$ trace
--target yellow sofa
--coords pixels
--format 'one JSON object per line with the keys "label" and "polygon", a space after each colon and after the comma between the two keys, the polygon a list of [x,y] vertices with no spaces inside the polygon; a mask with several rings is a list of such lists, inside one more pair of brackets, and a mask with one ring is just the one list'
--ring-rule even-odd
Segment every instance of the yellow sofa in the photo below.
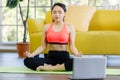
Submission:
{"label": "yellow sofa", "polygon": [[[76,35],[75,44],[78,50],[83,52],[83,54],[98,54],[107,55],[116,55],[120,54],[120,10],[96,10],[96,11],[90,22],[89,26],[88,31],[76,31]],[[42,32],[43,26],[47,23],[51,22],[50,17],[52,16],[49,16],[50,12],[48,13],[46,13],[46,18],[50,18],[46,21],[46,19],[35,19],[29,18],[28,21],[28,28],[30,40],[30,52],[32,52],[41,44]],[[48,48],[47,50],[43,53],[47,53]],[[79,14],[78,12],[77,14]]]}

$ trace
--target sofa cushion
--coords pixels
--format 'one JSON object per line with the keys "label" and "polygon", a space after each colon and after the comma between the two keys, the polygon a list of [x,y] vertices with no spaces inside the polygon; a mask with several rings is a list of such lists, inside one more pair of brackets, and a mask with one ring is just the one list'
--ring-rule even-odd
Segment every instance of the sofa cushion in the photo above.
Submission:
{"label": "sofa cushion", "polygon": [[95,7],[85,6],[70,6],[68,9],[67,13],[66,14],[65,20],[66,22],[75,26],[76,31],[88,31],[89,24],[96,10],[96,8]]}
{"label": "sofa cushion", "polygon": [[95,30],[96,31],[120,31],[120,10],[97,10],[95,13],[95,14],[92,19],[89,26],[89,30],[91,31]]}
{"label": "sofa cushion", "polygon": [[28,27],[29,33],[33,33],[40,32],[43,30],[44,22],[44,20],[39,18],[37,19],[35,19],[29,18],[27,22],[28,24],[29,29]]}
{"label": "sofa cushion", "polygon": [[103,56],[104,54],[108,55],[106,54],[110,55],[114,54],[115,55],[119,55],[120,53],[120,32],[118,31],[90,31],[86,32],[76,32],[76,36],[75,43],[77,49],[85,54],[97,54],[95,55],[99,54],[98,55],[102,54]]}
{"label": "sofa cushion", "polygon": [[45,24],[51,23],[52,21],[51,11],[47,11],[45,15]]}

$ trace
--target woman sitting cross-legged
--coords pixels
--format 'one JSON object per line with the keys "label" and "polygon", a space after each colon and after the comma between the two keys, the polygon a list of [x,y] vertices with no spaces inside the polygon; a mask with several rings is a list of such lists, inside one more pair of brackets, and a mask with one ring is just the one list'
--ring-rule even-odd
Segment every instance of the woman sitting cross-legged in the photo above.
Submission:
{"label": "woman sitting cross-legged", "polygon": [[[72,71],[73,63],[73,59],[70,58],[69,53],[67,50],[67,46],[69,43],[69,47],[71,51],[73,54],[74,55],[80,57],[82,56],[82,53],[77,50],[74,43],[75,39],[75,31],[74,26],[70,25],[71,24],[66,24],[64,21],[64,19],[66,11],[66,6],[64,4],[60,3],[56,3],[52,6],[51,10],[53,22],[50,24],[45,25],[42,36],[42,43],[33,53],[27,52],[25,53],[27,57],[26,59],[25,57],[24,64],[25,66],[33,70],[47,70],[45,71],[61,70]],[[46,58],[41,58],[39,57],[40,58],[33,57],[39,54],[40,53],[41,53],[46,49],[47,45],[48,43],[49,50],[48,54]]]}

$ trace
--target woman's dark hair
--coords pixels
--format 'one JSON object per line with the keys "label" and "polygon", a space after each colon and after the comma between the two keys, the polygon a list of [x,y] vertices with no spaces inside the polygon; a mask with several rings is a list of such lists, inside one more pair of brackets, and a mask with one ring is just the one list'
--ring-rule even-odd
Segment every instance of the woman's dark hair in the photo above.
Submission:
{"label": "woman's dark hair", "polygon": [[61,3],[56,3],[52,6],[51,11],[52,11],[55,6],[57,6],[61,7],[64,11],[65,13],[67,11],[66,8],[65,4]]}

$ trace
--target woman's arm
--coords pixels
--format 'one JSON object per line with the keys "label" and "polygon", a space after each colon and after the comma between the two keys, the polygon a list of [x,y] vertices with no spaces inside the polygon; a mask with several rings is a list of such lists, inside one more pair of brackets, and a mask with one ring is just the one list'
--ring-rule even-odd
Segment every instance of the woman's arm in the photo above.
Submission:
{"label": "woman's arm", "polygon": [[35,57],[33,56],[37,55],[45,50],[47,45],[46,40],[46,34],[45,33],[48,26],[49,25],[46,25],[43,30],[42,37],[42,43],[33,53],[27,52],[25,53],[27,57]]}
{"label": "woman's arm", "polygon": [[76,47],[74,41],[75,43],[75,35],[76,35],[75,31],[74,26],[69,25],[70,33],[70,49],[72,53],[76,56],[82,56],[82,53],[80,51],[79,53]]}

